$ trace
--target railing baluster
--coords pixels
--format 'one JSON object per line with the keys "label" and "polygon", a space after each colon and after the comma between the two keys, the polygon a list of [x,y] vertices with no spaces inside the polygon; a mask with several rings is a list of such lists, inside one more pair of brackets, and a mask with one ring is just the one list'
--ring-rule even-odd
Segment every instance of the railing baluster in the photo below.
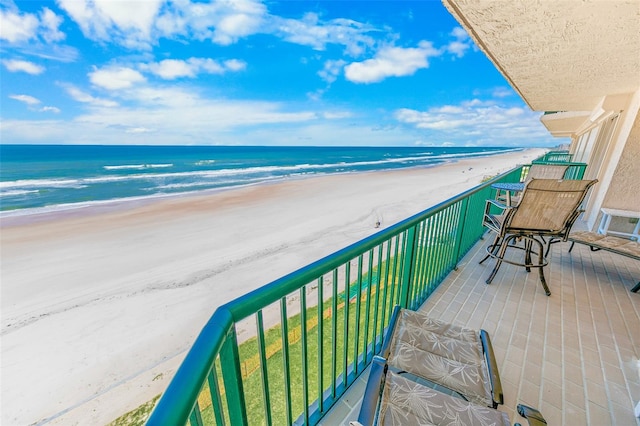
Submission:
{"label": "railing baluster", "polygon": [[331,397],[334,401],[336,397],[337,363],[337,337],[338,303],[338,269],[333,269],[332,295],[333,293],[332,302],[332,350],[331,381]]}
{"label": "railing baluster", "polygon": [[366,301],[365,308],[364,335],[364,349],[363,357],[364,365],[367,365],[368,359],[369,335],[369,326],[370,316],[371,302],[372,288],[373,262],[373,249],[369,251],[368,265],[367,272],[367,296]]}
{"label": "railing baluster", "polygon": [[318,278],[318,304],[317,308],[318,326],[317,333],[318,360],[317,364],[318,384],[316,397],[318,402],[319,410],[322,414],[324,411],[323,403],[324,377],[324,312],[323,289],[324,281],[322,276]]}
{"label": "railing baluster", "polygon": [[194,407],[190,415],[189,420],[190,426],[203,426],[203,422],[198,402],[196,402]]}
{"label": "railing baluster", "polygon": [[348,262],[345,267],[345,296],[344,317],[343,358],[343,386],[346,388],[348,385],[348,359],[349,337],[349,328],[350,294],[350,262]]}
{"label": "railing baluster", "polygon": [[290,370],[289,364],[290,364],[289,354],[288,333],[288,321],[286,305],[287,301],[286,296],[281,298],[280,305],[281,316],[282,340],[283,371],[285,403],[286,416],[287,424],[292,424],[293,422],[292,416],[291,395]]}
{"label": "railing baluster", "polygon": [[[216,426],[224,426],[225,424],[222,407],[217,374],[216,369],[215,362],[214,365],[211,369],[207,379],[210,392],[212,399],[212,407],[216,424]],[[271,423],[267,423],[268,425]]]}
{"label": "railing baluster", "polygon": [[308,409],[309,401],[308,395],[309,395],[308,371],[307,348],[308,343],[307,340],[307,323],[306,300],[306,286],[302,286],[300,289],[300,306],[301,312],[300,316],[301,336],[301,356],[303,403],[304,423],[308,425],[309,419],[309,413]]}
{"label": "railing baluster", "polygon": [[234,326],[229,331],[226,339],[221,349],[220,358],[221,365],[225,367],[222,371],[223,380],[225,388],[226,398],[229,409],[230,423],[233,425],[247,425],[247,417],[242,380],[242,374],[240,369],[238,343]]}
{"label": "railing baluster", "polygon": [[416,226],[412,226],[407,233],[407,241],[405,249],[401,286],[400,305],[405,308],[410,306],[409,296],[411,291],[411,285],[413,273],[415,266],[415,260],[416,230]]}
{"label": "railing baluster", "polygon": [[458,263],[461,259],[462,247],[464,239],[465,227],[466,220],[469,210],[469,200],[470,199],[466,198],[461,201],[461,206],[458,217],[456,236],[457,236],[456,241],[455,264],[454,269],[458,270]]}
{"label": "railing baluster", "polygon": [[[387,297],[392,297],[392,293],[389,293],[389,288],[392,284],[390,282],[391,258],[392,246],[393,238],[386,242],[386,252],[384,285],[383,298],[382,313],[382,317],[380,323],[380,330],[379,332],[380,336],[384,336],[384,329],[386,324],[387,314]],[[388,305],[392,305],[391,301]]]}
{"label": "railing baluster", "polygon": [[376,291],[374,315],[373,334],[373,354],[377,353],[378,337],[382,335],[377,333],[378,327],[378,321],[379,317],[378,313],[380,310],[380,297],[382,277],[383,244],[378,246],[377,270]]}
{"label": "railing baluster", "polygon": [[354,349],[354,369],[356,376],[359,370],[358,365],[358,361],[360,353],[359,349],[360,335],[360,325],[361,307],[362,285],[362,269],[363,255],[358,256],[357,284],[357,288],[355,314],[355,326]]}
{"label": "railing baluster", "polygon": [[267,361],[265,346],[263,316],[262,310],[259,310],[256,314],[257,340],[260,363],[260,369],[263,386],[263,402],[265,414],[265,420],[267,425],[272,425],[271,414],[271,408],[269,386],[268,380]]}

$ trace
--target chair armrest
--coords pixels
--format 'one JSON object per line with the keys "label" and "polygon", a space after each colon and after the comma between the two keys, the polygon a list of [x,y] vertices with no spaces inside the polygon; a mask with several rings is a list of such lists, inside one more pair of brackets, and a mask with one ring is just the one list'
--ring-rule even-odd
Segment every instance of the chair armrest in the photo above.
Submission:
{"label": "chair armrest", "polygon": [[497,207],[503,210],[506,210],[515,208],[517,206],[509,206],[497,200],[493,199],[488,199],[486,200],[487,204],[492,204]]}
{"label": "chair armrest", "polygon": [[547,423],[542,414],[537,409],[527,406],[523,404],[517,404],[517,410],[520,415],[528,420],[530,426],[543,426],[547,424]]}
{"label": "chair armrest", "polygon": [[390,347],[391,343],[398,321],[398,317],[400,313],[401,309],[400,305],[396,305],[394,308],[385,337],[384,336],[383,344],[380,355],[382,357],[385,359],[389,359]]}
{"label": "chair armrest", "polygon": [[504,398],[496,360],[489,335],[485,330],[480,330],[480,336],[491,382],[493,402],[494,409],[498,405],[504,403]]}
{"label": "chair armrest", "polygon": [[373,425],[377,414],[377,410],[381,392],[383,386],[387,368],[386,360],[377,355],[373,358],[369,375],[366,385],[364,394],[362,398],[361,406],[357,422],[365,426]]}

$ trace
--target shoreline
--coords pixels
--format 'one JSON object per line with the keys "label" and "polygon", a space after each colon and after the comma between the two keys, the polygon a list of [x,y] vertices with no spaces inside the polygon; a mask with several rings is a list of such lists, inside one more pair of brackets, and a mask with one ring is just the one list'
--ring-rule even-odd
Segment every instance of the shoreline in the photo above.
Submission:
{"label": "shoreline", "polygon": [[[13,390],[3,394],[2,423],[33,423],[49,419],[52,424],[106,423],[147,401],[165,389],[173,373],[205,323],[216,307],[379,231],[376,221],[384,228],[479,184],[481,180],[537,158],[546,149],[532,149],[491,156],[460,160],[431,167],[308,177],[202,194],[168,197],[85,214],[53,214],[46,219],[2,226],[2,344],[3,388]],[[36,387],[30,384],[46,379]]]}
{"label": "shoreline", "polygon": [[239,190],[250,187],[276,185],[293,181],[321,178],[333,176],[344,176],[421,170],[434,168],[462,161],[479,159],[526,152],[527,148],[520,148],[511,150],[498,154],[476,155],[465,157],[448,159],[438,163],[393,169],[357,171],[352,171],[324,174],[302,175],[283,177],[252,183],[240,184],[240,185],[172,193],[160,193],[151,195],[63,204],[58,204],[49,206],[0,211],[0,228],[30,224],[35,222],[55,219],[59,216],[80,216],[88,214],[98,214],[117,210],[134,208],[168,199],[179,198],[184,198],[215,195],[222,192]]}

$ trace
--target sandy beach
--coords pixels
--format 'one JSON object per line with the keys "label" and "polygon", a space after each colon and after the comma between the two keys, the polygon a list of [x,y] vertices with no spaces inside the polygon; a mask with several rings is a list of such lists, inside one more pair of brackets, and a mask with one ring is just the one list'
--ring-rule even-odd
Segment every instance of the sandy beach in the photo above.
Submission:
{"label": "sandy beach", "polygon": [[377,222],[384,228],[479,184],[483,178],[529,162],[546,152],[541,148],[494,156],[469,159],[429,168],[317,177],[205,194],[165,198],[143,203],[124,203],[112,208],[98,207],[33,216],[6,217],[0,222],[2,327],[1,331],[2,425],[53,424],[104,424],[162,393],[198,333],[216,307],[378,231]]}

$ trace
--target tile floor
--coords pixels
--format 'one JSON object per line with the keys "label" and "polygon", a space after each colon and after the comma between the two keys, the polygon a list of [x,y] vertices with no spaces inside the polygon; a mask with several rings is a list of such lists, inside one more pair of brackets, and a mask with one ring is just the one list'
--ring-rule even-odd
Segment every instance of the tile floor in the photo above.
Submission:
{"label": "tile floor", "polygon": [[[476,245],[419,310],[442,320],[476,329],[482,328],[489,332],[497,359],[506,402],[500,409],[508,413],[513,422],[527,423],[514,412],[519,402],[540,408],[550,425],[640,425],[640,420],[634,416],[634,407],[640,400],[640,294],[628,291],[640,280],[640,261],[603,251],[592,252],[587,246],[578,245],[569,253],[570,242],[554,244],[549,257],[550,263],[544,270],[552,296],[546,296],[539,282],[537,270],[527,273],[524,269],[504,263],[490,286],[484,282],[494,264],[492,259],[479,266],[478,261],[485,255],[486,239]],[[366,372],[355,384],[323,421],[325,425],[346,424],[357,417],[359,402],[367,376]]]}

